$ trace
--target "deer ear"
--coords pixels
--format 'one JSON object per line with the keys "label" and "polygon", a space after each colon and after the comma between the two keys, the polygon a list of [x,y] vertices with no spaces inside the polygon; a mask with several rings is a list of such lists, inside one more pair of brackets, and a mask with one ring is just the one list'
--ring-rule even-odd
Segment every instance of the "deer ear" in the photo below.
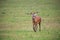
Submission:
{"label": "deer ear", "polygon": [[32,13],[33,12],[29,13],[32,14]]}
{"label": "deer ear", "polygon": [[37,11],[36,13],[38,13]]}

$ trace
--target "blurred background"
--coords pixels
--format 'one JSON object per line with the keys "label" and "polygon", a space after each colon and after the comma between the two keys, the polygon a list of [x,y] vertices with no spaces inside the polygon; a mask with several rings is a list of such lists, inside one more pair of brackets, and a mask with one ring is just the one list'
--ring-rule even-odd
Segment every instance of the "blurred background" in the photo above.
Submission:
{"label": "blurred background", "polygon": [[[0,0],[0,40],[60,40],[60,0]],[[33,27],[32,24],[32,20],[31,15],[26,15],[32,12],[38,12],[38,14],[42,19],[41,27],[42,31],[40,33],[37,29],[37,32],[34,32],[32,28]]]}

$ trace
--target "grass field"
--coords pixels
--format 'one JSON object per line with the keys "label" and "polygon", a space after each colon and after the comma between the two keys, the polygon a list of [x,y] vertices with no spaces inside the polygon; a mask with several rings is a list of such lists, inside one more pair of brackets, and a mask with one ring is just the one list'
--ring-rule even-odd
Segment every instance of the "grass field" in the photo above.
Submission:
{"label": "grass field", "polygon": [[[0,40],[60,40],[60,0],[0,0]],[[32,28],[32,22],[31,15],[27,15],[27,13],[34,12],[34,11],[38,11],[38,15],[41,16],[42,19],[41,28],[42,29],[39,33],[38,29],[37,32],[34,32]]]}

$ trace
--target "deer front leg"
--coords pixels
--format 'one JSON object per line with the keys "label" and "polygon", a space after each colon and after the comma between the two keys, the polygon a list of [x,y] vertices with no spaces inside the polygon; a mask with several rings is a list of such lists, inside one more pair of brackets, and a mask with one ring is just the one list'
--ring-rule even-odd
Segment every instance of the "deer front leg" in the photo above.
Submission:
{"label": "deer front leg", "polygon": [[35,33],[37,30],[37,24],[33,24],[33,29]]}

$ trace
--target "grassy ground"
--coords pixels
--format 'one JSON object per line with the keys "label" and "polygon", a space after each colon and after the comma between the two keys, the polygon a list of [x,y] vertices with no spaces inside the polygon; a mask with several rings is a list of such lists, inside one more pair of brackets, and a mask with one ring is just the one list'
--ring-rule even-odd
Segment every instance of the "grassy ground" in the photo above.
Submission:
{"label": "grassy ground", "polygon": [[[0,0],[0,40],[60,40],[60,6],[59,3],[60,5],[59,0]],[[37,29],[37,32],[34,32],[32,28],[32,24],[31,15],[27,15],[27,13],[34,12],[34,11],[38,11],[39,12],[38,15],[41,16],[42,20],[41,27],[42,31],[40,33]]]}

